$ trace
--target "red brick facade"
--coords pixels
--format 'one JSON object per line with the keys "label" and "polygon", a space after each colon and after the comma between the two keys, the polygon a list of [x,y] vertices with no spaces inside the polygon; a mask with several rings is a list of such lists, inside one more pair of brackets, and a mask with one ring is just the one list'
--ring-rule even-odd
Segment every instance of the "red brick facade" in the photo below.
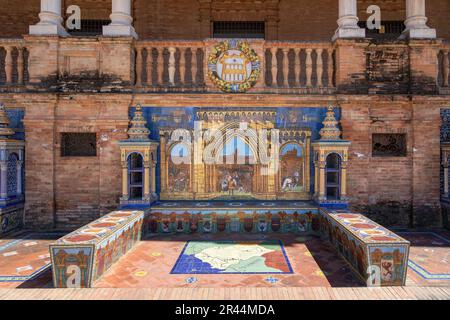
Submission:
{"label": "red brick facade", "polygon": [[[385,79],[375,81],[368,76],[367,55],[376,45],[367,40],[340,40],[329,44],[334,51],[336,92],[322,94],[294,93],[287,91],[265,91],[264,84],[258,84],[257,93],[225,95],[214,89],[201,93],[153,93],[134,87],[137,75],[135,48],[137,41],[128,39],[35,37],[25,36],[25,45],[29,54],[28,64],[29,80],[27,86],[1,89],[0,98],[5,105],[25,109],[26,161],[26,224],[38,228],[69,228],[84,224],[117,207],[121,191],[121,171],[118,141],[126,138],[129,106],[137,103],[159,107],[171,106],[264,107],[316,107],[336,103],[343,109],[341,122],[344,139],[351,141],[348,175],[348,193],[350,205],[389,225],[439,226],[442,222],[440,216],[440,108],[450,107],[448,95],[439,93],[436,83],[438,68],[437,56],[443,45],[441,40],[398,42],[386,44],[394,52],[407,51],[409,60],[405,62],[410,70],[402,88],[385,91],[397,84],[385,73]],[[134,24],[140,39],[202,39],[210,36],[210,22],[214,20],[267,20],[268,40],[317,40],[329,42],[336,28],[337,0],[314,1],[242,1],[242,12],[226,11],[220,3],[200,0],[135,0],[133,4]],[[38,22],[39,1],[22,1],[19,7],[15,1],[0,0],[0,15],[6,23],[0,32],[0,38],[17,37],[28,33],[28,26]],[[60,154],[60,132],[96,132],[99,152],[92,158],[62,158]],[[407,156],[399,158],[372,158],[372,133],[407,133]],[[429,25],[437,29],[438,37],[450,39],[450,3],[446,1],[428,0]],[[77,4],[81,6],[84,19],[107,19],[111,10],[110,1],[66,0],[63,5]],[[378,1],[382,9],[386,12],[385,20],[403,20],[405,15],[404,0]],[[360,19],[365,21],[367,1],[358,1]],[[89,76],[83,75],[83,71],[91,71]],[[166,49],[173,44],[167,40]]]}
{"label": "red brick facade", "polygon": [[[338,0],[322,0],[318,1],[298,0],[233,1],[234,7],[231,11],[228,2],[208,0],[133,0],[133,6],[134,26],[141,39],[153,38],[166,39],[202,39],[210,36],[210,22],[215,20],[220,21],[267,21],[270,31],[269,39],[288,40],[328,40],[335,30],[338,11]],[[0,0],[0,15],[3,19],[3,26],[0,32],[0,37],[17,37],[28,33],[28,26],[38,22],[39,0],[22,0],[19,7],[14,0]],[[382,11],[382,20],[391,21],[403,21],[405,17],[405,0],[358,0],[358,16],[361,21],[365,21],[369,15],[365,12],[369,5],[379,5]],[[447,19],[450,14],[450,2],[439,0],[427,0],[427,15],[430,26],[436,29],[440,38],[450,39],[450,26]],[[108,20],[111,10],[111,0],[63,0],[63,9],[73,4],[79,5],[82,11],[82,19],[95,19]]]}

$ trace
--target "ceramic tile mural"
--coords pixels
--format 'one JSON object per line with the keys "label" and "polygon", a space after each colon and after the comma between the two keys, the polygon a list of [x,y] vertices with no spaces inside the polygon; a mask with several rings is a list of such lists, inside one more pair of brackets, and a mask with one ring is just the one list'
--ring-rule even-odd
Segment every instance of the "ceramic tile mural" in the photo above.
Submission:
{"label": "ceramic tile mural", "polygon": [[[150,138],[160,143],[158,159],[160,160],[156,168],[156,190],[162,200],[191,200],[257,200],[309,200],[314,186],[312,177],[314,173],[310,142],[320,138],[319,134],[327,109],[326,107],[272,108],[234,108],[200,107],[167,107],[163,108],[143,106],[142,110],[150,131]],[[194,137],[197,131],[204,135],[207,130],[225,131],[227,129],[237,130],[242,123],[246,123],[249,129],[254,129],[258,134],[264,130],[276,129],[280,131],[280,139],[279,162],[281,167],[272,178],[261,173],[266,169],[258,160],[261,143],[266,143],[265,138],[259,136],[247,139],[238,131],[230,138],[223,133],[222,144],[214,150],[216,159],[234,158],[244,160],[230,164],[225,160],[206,167],[200,172],[193,173],[193,163],[186,161],[175,163],[174,156],[191,156],[194,160],[203,149],[215,146],[214,141],[196,147]],[[172,141],[171,137],[179,129],[187,130],[191,140],[187,142]],[[336,117],[340,119],[340,110],[335,109]],[[133,107],[130,111],[130,118],[135,113]],[[196,131],[200,122],[202,123],[201,130]]]}
{"label": "ceramic tile mural", "polygon": [[319,220],[317,207],[306,203],[284,202],[193,202],[160,202],[155,204],[146,218],[145,227],[148,233],[236,233],[259,233],[274,232],[319,233]]}

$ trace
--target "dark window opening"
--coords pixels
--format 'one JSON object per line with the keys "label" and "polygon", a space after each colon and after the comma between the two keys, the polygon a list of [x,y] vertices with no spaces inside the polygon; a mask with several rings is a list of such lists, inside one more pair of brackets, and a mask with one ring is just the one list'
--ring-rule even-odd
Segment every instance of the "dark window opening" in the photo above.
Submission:
{"label": "dark window opening", "polygon": [[265,21],[214,21],[213,24],[213,38],[254,38],[265,39]]}
{"label": "dark window opening", "polygon": [[337,154],[333,153],[327,156],[326,163],[326,194],[328,200],[339,200],[340,198],[341,162],[341,157]]}
{"label": "dark window opening", "polygon": [[407,147],[406,134],[372,134],[372,157],[405,157],[407,154]]}
{"label": "dark window opening", "polygon": [[128,175],[129,175],[128,179],[129,195],[130,199],[135,199],[135,200],[143,198],[144,178],[144,172],[143,159],[142,155],[136,153],[132,153],[128,159]]}
{"label": "dark window opening", "polygon": [[367,21],[358,21],[358,27],[366,29],[366,37],[371,38],[398,38],[403,32],[406,28],[403,21],[381,21],[381,29],[367,29]]}
{"label": "dark window opening", "polygon": [[61,157],[93,157],[97,156],[97,144],[96,133],[62,133],[61,138]]}
{"label": "dark window opening", "polygon": [[95,36],[102,35],[103,33],[103,26],[110,24],[111,20],[106,20],[82,19],[81,22],[81,29],[67,30],[70,35],[75,36]]}

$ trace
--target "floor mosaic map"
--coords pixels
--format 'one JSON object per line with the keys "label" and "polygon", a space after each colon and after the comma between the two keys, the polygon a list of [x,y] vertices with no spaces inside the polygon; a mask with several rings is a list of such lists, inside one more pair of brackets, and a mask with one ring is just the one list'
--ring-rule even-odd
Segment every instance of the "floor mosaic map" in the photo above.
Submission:
{"label": "floor mosaic map", "polygon": [[231,241],[188,241],[177,262],[171,273],[174,274],[213,274],[217,273],[228,274],[285,274],[294,273],[281,241],[271,240],[263,241],[250,241],[245,242]]}

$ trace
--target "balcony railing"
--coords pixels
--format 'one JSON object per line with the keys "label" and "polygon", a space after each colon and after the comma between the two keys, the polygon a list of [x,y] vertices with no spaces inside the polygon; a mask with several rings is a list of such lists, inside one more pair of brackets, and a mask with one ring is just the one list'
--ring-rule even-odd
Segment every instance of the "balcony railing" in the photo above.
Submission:
{"label": "balcony railing", "polygon": [[[334,80],[334,55],[331,43],[295,42],[263,41],[257,40],[251,42],[251,46],[259,54],[261,61],[261,77],[252,92],[301,93],[331,93],[335,91]],[[210,39],[206,41],[139,41],[136,46],[136,87],[142,92],[187,92],[192,91],[213,92],[218,91],[208,79],[207,58],[212,44]]]}
{"label": "balcony railing", "polygon": [[5,86],[21,86],[28,80],[28,51],[26,48],[22,39],[0,39],[0,85]]}

